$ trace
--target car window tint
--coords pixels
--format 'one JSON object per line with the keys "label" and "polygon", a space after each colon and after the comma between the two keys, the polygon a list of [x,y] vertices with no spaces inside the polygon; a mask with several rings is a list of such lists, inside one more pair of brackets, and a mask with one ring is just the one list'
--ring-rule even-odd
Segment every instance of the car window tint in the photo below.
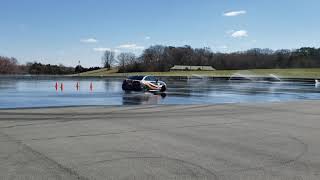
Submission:
{"label": "car window tint", "polygon": [[144,79],[147,81],[156,81],[156,78],[152,76],[148,76]]}
{"label": "car window tint", "polygon": [[156,78],[154,77],[150,77],[151,81],[156,81]]}

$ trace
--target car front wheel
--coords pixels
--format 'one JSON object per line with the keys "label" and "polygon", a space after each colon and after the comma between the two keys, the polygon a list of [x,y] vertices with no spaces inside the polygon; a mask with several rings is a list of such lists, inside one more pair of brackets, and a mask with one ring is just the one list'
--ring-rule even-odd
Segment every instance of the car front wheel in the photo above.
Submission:
{"label": "car front wheel", "polygon": [[163,92],[167,90],[165,89],[167,89],[165,85],[163,86],[162,86],[160,91]]}

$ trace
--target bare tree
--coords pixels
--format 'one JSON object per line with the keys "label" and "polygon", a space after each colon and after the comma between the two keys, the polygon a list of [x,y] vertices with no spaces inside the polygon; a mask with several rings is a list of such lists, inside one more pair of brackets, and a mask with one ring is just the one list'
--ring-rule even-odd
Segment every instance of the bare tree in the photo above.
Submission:
{"label": "bare tree", "polygon": [[125,55],[126,57],[125,53],[120,53],[117,57],[119,64],[119,72],[124,72],[125,68],[126,64],[127,65],[126,59]]}
{"label": "bare tree", "polygon": [[124,72],[126,71],[126,67],[129,65],[135,64],[134,63],[136,59],[135,54],[131,53],[120,53],[117,57],[119,64],[119,72]]}
{"label": "bare tree", "polygon": [[162,69],[162,66],[164,58],[165,47],[161,45],[154,45],[156,46],[152,46],[145,50],[144,51],[142,55],[144,62],[145,67],[147,71],[158,71],[158,69]]}
{"label": "bare tree", "polygon": [[19,68],[17,59],[13,58],[5,57],[0,56],[0,74],[12,74],[19,73]]}
{"label": "bare tree", "polygon": [[104,68],[112,69],[111,68],[111,67],[115,62],[115,52],[108,50],[106,50],[103,55],[102,58],[102,63]]}

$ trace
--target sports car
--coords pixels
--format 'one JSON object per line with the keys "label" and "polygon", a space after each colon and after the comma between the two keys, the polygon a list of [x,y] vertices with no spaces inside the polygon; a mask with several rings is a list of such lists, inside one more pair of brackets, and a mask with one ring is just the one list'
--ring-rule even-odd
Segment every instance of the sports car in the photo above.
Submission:
{"label": "sports car", "polygon": [[161,81],[159,81],[156,77],[152,76],[131,76],[129,77],[123,81],[122,85],[122,89],[125,91],[144,91],[163,92],[167,90],[167,86],[165,82]]}

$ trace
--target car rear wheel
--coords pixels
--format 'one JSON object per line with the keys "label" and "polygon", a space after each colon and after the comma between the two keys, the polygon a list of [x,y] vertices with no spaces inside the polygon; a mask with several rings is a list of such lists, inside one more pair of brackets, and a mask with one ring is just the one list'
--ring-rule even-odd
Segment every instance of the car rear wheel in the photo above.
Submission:
{"label": "car rear wheel", "polygon": [[142,88],[140,82],[133,82],[132,87],[133,85],[133,90],[138,91],[142,90]]}
{"label": "car rear wheel", "polygon": [[127,85],[128,84],[124,83],[122,85],[122,90],[127,91],[128,89]]}

